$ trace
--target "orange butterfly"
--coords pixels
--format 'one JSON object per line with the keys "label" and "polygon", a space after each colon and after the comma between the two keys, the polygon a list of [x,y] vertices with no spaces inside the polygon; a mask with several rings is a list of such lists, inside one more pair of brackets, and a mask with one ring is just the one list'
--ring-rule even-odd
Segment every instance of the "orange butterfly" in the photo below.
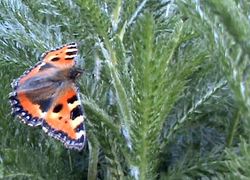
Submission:
{"label": "orange butterfly", "polygon": [[21,121],[30,126],[42,126],[42,129],[49,135],[63,142],[66,147],[72,149],[82,150],[86,140],[86,135],[84,123],[85,116],[79,98],[78,89],[75,82],[76,78],[80,76],[83,71],[75,66],[76,62],[74,58],[77,56],[77,43],[71,43],[47,52],[43,54],[41,60],[33,67],[12,83],[13,92],[10,95],[10,100],[13,114],[19,117]]}

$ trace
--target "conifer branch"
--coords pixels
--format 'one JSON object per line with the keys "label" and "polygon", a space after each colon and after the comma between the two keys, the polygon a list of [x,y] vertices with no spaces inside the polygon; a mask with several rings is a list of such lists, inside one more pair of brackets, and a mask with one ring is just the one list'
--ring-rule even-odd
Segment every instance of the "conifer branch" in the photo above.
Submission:
{"label": "conifer branch", "polygon": [[117,3],[114,9],[113,10],[111,18],[112,18],[111,20],[113,31],[114,32],[116,32],[118,27],[118,24],[120,19],[122,7],[122,2],[121,0],[117,0]]}
{"label": "conifer branch", "polygon": [[238,109],[235,113],[235,116],[234,116],[231,124],[230,127],[227,138],[226,145],[228,147],[230,147],[232,145],[233,141],[233,139],[235,135],[237,128],[237,127],[239,123],[240,118],[240,114],[241,114],[239,110]]}
{"label": "conifer branch", "polygon": [[247,40],[247,39],[250,35],[250,23],[246,16],[242,14],[242,12],[237,7],[237,5],[234,0],[222,0],[220,1],[214,0],[207,2],[203,5],[209,5],[214,12],[218,14],[221,19],[221,21],[225,26],[227,30],[236,41],[237,43],[241,44],[241,46],[244,50],[245,53],[249,53],[250,47],[250,43],[245,41]]}
{"label": "conifer branch", "polygon": [[143,8],[147,2],[149,0],[143,0],[139,5],[129,20],[127,24],[127,26],[130,26],[134,21],[137,17],[140,12]]}
{"label": "conifer branch", "polygon": [[119,131],[120,127],[115,125],[111,117],[107,114],[106,113],[103,109],[99,108],[99,106],[94,102],[96,101],[91,100],[91,99],[84,96],[82,96],[83,102],[83,103],[85,107],[88,111],[93,113],[97,118],[99,122],[100,123],[104,123],[108,128],[112,130],[112,132],[116,134],[117,137],[121,136]]}
{"label": "conifer branch", "polygon": [[14,173],[12,174],[8,174],[3,177],[8,178],[23,178],[21,177],[26,178],[32,178],[33,177],[34,178],[35,177],[39,180],[40,179],[41,180],[44,178],[40,177],[39,177],[35,175],[24,173]]}
{"label": "conifer branch", "polygon": [[212,96],[219,90],[228,84],[227,83],[226,81],[222,81],[218,83],[217,82],[216,86],[212,87],[214,88],[204,94],[197,102],[194,103],[194,104],[184,115],[183,117],[179,119],[169,128],[169,132],[165,138],[165,141],[168,142],[174,132],[175,132],[180,128],[181,128],[183,124],[188,118],[192,114],[196,111],[196,109],[202,105]]}
{"label": "conifer branch", "polygon": [[110,71],[112,81],[116,93],[117,101],[121,115],[121,119],[120,117],[121,123],[121,128],[123,128],[127,129],[128,135],[125,137],[128,143],[127,145],[129,149],[130,147],[129,142],[131,141],[130,138],[130,125],[131,125],[133,121],[132,117],[129,103],[128,98],[122,83],[121,82],[119,76],[119,74],[115,66],[116,66],[117,60],[114,50],[112,49],[110,43],[106,40],[108,39],[104,38],[104,42],[107,48],[107,50],[104,48],[102,44],[100,44],[104,56],[107,62],[107,65]]}
{"label": "conifer branch", "polygon": [[98,171],[97,168],[99,152],[100,148],[99,149],[99,144],[97,140],[92,133],[88,133],[88,137],[90,137],[87,139],[90,139],[89,144],[89,156],[88,173],[88,180],[95,180],[97,179],[97,175]]}

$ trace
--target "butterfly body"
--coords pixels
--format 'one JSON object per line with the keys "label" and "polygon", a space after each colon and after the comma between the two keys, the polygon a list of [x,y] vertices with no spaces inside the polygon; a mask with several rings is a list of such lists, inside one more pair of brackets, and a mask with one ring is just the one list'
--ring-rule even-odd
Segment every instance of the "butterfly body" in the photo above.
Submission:
{"label": "butterfly body", "polygon": [[75,82],[78,77],[82,74],[82,70],[76,67],[74,58],[77,54],[77,47],[75,43],[71,43],[54,50],[47,52],[42,56],[42,60],[32,68],[24,73],[23,75],[12,83],[13,92],[9,95],[13,113],[19,117],[21,121],[31,126],[42,126],[42,129],[51,136],[63,142],[66,147],[81,150],[83,147],[85,142],[86,136],[84,124],[84,119],[85,119],[82,106],[81,106],[78,89]]}

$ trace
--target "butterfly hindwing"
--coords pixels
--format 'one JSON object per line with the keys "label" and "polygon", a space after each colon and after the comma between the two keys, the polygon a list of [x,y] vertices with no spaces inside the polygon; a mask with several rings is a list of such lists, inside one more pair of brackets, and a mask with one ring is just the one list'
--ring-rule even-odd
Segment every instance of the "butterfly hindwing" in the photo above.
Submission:
{"label": "butterfly hindwing", "polygon": [[73,84],[72,85],[68,85],[63,88],[47,113],[45,117],[45,122],[44,120],[43,127],[44,131],[54,138],[58,139],[63,142],[65,146],[69,148],[82,149],[83,145],[84,145],[85,141],[86,134],[84,124],[83,126],[84,118],[83,109],[80,103],[79,96],[77,91],[77,87]]}
{"label": "butterfly hindwing", "polygon": [[42,125],[44,130],[51,136],[63,142],[66,147],[80,150],[84,147],[85,137],[84,120],[83,109],[80,103],[77,88],[74,81],[77,76],[70,76],[70,72],[74,72],[75,61],[74,59],[77,54],[77,47],[76,43],[70,43],[54,50],[49,51],[43,54],[41,60],[32,68],[27,71],[19,78],[12,83],[13,92],[11,93],[9,98],[11,103],[13,114],[20,118],[22,122],[31,126],[37,126]]}
{"label": "butterfly hindwing", "polygon": [[15,92],[11,92],[13,93],[10,93],[10,97],[9,97],[12,108],[12,113],[21,119],[21,123],[22,122],[29,125],[30,126],[37,126],[42,124],[42,119],[40,118],[42,115],[41,113],[38,105],[35,105],[31,104],[24,94],[19,94]]}

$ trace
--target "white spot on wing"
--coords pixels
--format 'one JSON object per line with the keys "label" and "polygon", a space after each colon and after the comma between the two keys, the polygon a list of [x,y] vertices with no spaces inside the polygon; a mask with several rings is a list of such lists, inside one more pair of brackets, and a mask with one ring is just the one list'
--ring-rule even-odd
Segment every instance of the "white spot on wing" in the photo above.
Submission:
{"label": "white spot on wing", "polygon": [[43,62],[38,66],[40,67],[45,65],[47,63]]}
{"label": "white spot on wing", "polygon": [[45,131],[46,134],[48,131],[48,129],[44,127],[41,128]]}
{"label": "white spot on wing", "polygon": [[66,55],[65,58],[69,58],[70,59],[76,57],[78,55],[74,54],[76,55]]}
{"label": "white spot on wing", "polygon": [[[17,94],[15,91],[10,93],[9,92],[9,96],[16,96]],[[13,84],[13,83],[12,82],[12,84]]]}
{"label": "white spot on wing", "polygon": [[77,51],[76,47],[75,49],[67,49],[66,52],[77,52]]}
{"label": "white spot on wing", "polygon": [[18,104],[18,101],[14,100],[13,100],[10,102],[14,105]]}
{"label": "white spot on wing", "polygon": [[71,121],[70,123],[72,128],[74,129],[80,124],[84,121],[84,117],[82,116],[78,116],[78,117]]}
{"label": "white spot on wing", "polygon": [[77,139],[81,138],[82,136],[86,136],[86,132],[83,130],[80,131],[76,133]]}
{"label": "white spot on wing", "polygon": [[74,103],[72,104],[69,103],[68,106],[70,110],[74,109],[76,106],[80,105],[80,101],[74,101]]}
{"label": "white spot on wing", "polygon": [[41,118],[44,118],[46,114],[46,112],[43,112],[40,114]]}

